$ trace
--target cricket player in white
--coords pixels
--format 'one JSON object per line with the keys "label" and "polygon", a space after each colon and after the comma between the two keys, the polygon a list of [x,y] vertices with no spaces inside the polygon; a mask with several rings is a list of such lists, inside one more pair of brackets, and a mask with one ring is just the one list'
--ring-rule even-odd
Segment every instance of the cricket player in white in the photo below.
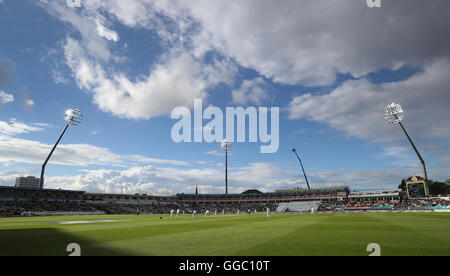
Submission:
{"label": "cricket player in white", "polygon": [[180,219],[179,218],[181,219],[181,210],[179,209],[177,210],[176,219]]}
{"label": "cricket player in white", "polygon": [[217,210],[216,208],[214,216],[217,216]]}
{"label": "cricket player in white", "polygon": [[209,213],[209,211],[208,209],[205,213],[205,217],[208,217]]}
{"label": "cricket player in white", "polygon": [[193,213],[192,218],[194,219],[197,213],[198,212],[194,210]]}
{"label": "cricket player in white", "polygon": [[175,211],[173,210],[172,210],[171,209],[170,216],[172,219]]}
{"label": "cricket player in white", "polygon": [[267,208],[266,213],[267,217],[270,218],[270,210],[271,209]]}
{"label": "cricket player in white", "polygon": [[314,208],[312,208],[311,211],[311,215],[314,215]]}

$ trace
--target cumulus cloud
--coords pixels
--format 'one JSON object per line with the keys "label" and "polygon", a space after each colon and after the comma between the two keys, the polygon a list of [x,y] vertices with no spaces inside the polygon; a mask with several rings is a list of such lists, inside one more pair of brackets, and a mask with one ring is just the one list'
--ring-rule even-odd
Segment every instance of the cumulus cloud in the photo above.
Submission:
{"label": "cumulus cloud", "polygon": [[146,119],[168,114],[177,106],[192,107],[196,98],[206,98],[206,88],[215,85],[214,81],[209,81],[210,73],[216,73],[221,74],[221,72],[203,72],[204,67],[190,55],[184,52],[178,53],[170,56],[167,62],[156,65],[150,75],[142,80],[134,82],[120,73],[109,76],[99,64],[93,63],[84,56],[80,46],[77,41],[69,39],[66,46],[66,54],[68,63],[72,69],[81,88],[92,91],[95,102],[101,110],[123,117],[135,119]]}
{"label": "cumulus cloud", "polygon": [[261,105],[265,101],[269,99],[269,95],[265,89],[266,83],[262,78],[255,78],[257,79],[243,81],[243,82],[240,88],[232,92],[233,104],[245,105],[251,103],[258,105]]}
{"label": "cumulus cloud", "polygon": [[[112,153],[107,149],[93,146],[80,144],[78,145],[72,145],[60,145],[52,158],[50,163],[59,165],[74,166],[103,165],[114,165],[118,166],[122,165],[120,160],[120,156]],[[42,164],[43,161],[52,149],[53,145],[45,144],[35,141],[12,137],[0,136],[0,162],[10,162],[32,164]]]}
{"label": "cumulus cloud", "polygon": [[[164,168],[155,166],[138,166],[123,170],[88,170],[77,176],[60,176],[47,178],[46,187],[53,188],[72,189],[96,192],[119,193],[123,192],[129,194],[142,193],[158,195],[173,195],[179,193],[193,194],[197,186],[201,194],[224,194],[223,172],[221,168],[195,169]],[[312,187],[327,187],[347,185],[353,190],[378,189],[396,189],[400,183],[401,179],[420,173],[420,166],[414,167],[405,167],[392,165],[386,170],[350,170],[346,169],[332,170],[310,170],[308,176]],[[298,171],[285,168],[273,163],[254,163],[240,168],[230,168],[229,177],[229,192],[234,193],[240,193],[249,189],[257,189],[263,192],[272,192],[278,189],[286,189],[296,187],[306,187],[303,177],[299,176]],[[429,169],[434,178],[445,180],[446,176],[442,174],[442,168],[437,167]]]}
{"label": "cumulus cloud", "polygon": [[0,90],[0,106],[2,106],[4,104],[14,102],[14,96],[10,94],[8,94]]}
{"label": "cumulus cloud", "polygon": [[[124,156],[113,153],[109,149],[86,144],[60,144],[54,154],[50,162],[51,164],[86,167],[91,165],[124,167],[135,164],[161,164],[175,166],[189,166],[189,162],[152,158],[140,155]],[[46,144],[36,141],[19,138],[17,136],[34,132],[42,132],[51,125],[42,123],[28,124],[20,122],[12,118],[9,122],[0,121],[0,163],[10,163],[41,164],[51,150],[53,145]]]}
{"label": "cumulus cloud", "polygon": [[96,23],[97,27],[97,31],[100,36],[110,41],[117,42],[119,41],[119,37],[117,33],[116,32],[111,30],[104,26],[102,24],[98,19]]}
{"label": "cumulus cloud", "polygon": [[[124,156],[113,153],[109,149],[86,144],[60,144],[49,162],[52,164],[77,167],[100,166],[126,167],[135,164],[161,164],[173,166],[189,166],[189,162],[153,158],[142,156]],[[0,163],[20,163],[40,165],[53,147],[53,145],[46,144],[36,141],[0,135]]]}
{"label": "cumulus cloud", "polygon": [[[106,62],[110,60],[113,56],[108,46],[108,40],[104,39],[106,28],[100,23],[103,19],[100,13],[83,10],[83,13],[79,13],[80,8],[71,8],[66,5],[65,1],[48,1],[40,0],[40,5],[44,6],[48,12],[56,17],[63,22],[70,24],[73,28],[77,30],[81,37],[81,43],[86,50],[85,53],[91,58],[95,60],[100,60]],[[100,24],[103,28],[99,28]]]}
{"label": "cumulus cloud", "polygon": [[9,123],[4,121],[0,121],[0,135],[3,136],[15,136],[20,134],[31,133],[29,132],[43,131],[44,129],[47,125],[36,123],[38,124],[30,125],[26,124],[22,122],[19,122],[15,119],[10,119]]}
{"label": "cumulus cloud", "polygon": [[447,91],[450,87],[450,63],[448,59],[440,59],[426,66],[423,72],[419,73],[404,81],[377,85],[371,83],[365,79],[348,81],[328,94],[322,95],[305,94],[294,98],[289,105],[289,118],[294,119],[305,119],[326,124],[353,137],[380,142],[389,142],[405,139],[400,130],[392,130],[395,126],[387,124],[383,117],[383,107],[392,102],[397,102],[404,107],[406,114],[405,124],[416,137],[449,139],[450,135],[450,126],[445,118],[450,118],[450,95]]}
{"label": "cumulus cloud", "polygon": [[[436,58],[449,57],[450,40],[444,39],[450,26],[448,3],[444,0],[433,0],[433,4],[419,0],[386,1],[382,9],[369,9],[364,1],[308,0],[304,1],[290,0],[281,2],[270,0],[250,0],[246,1],[230,0],[167,1],[157,0],[104,1],[97,0],[83,1],[80,8],[70,8],[58,1],[40,1],[41,5],[62,21],[68,23],[82,35],[79,41],[69,37],[65,44],[66,59],[81,87],[94,93],[94,102],[103,110],[126,118],[150,118],[169,113],[172,108],[179,105],[192,106],[193,97],[206,97],[209,89],[222,82],[226,83],[236,70],[227,63],[215,63],[209,66],[205,62],[207,53],[213,52],[244,67],[254,69],[260,74],[276,82],[287,84],[300,84],[308,86],[320,86],[334,84],[337,73],[348,73],[358,77],[382,68],[398,68],[405,64],[421,67]],[[145,79],[135,80],[125,77],[123,73],[106,71],[104,64],[121,58],[111,52],[110,42],[118,42],[119,34],[110,28],[116,21],[127,27],[151,30],[157,33],[165,50],[165,61],[157,64]],[[256,103],[265,97],[263,90],[244,83],[240,90],[236,90],[233,96],[235,101],[241,102],[252,101]]]}
{"label": "cumulus cloud", "polygon": [[308,0],[304,1],[290,0],[286,1],[258,0],[241,1],[237,0],[197,1],[176,1],[170,5],[160,4],[166,1],[153,1],[176,21],[181,17],[190,17],[200,24],[201,30],[193,38],[193,45],[198,51],[215,49],[236,60],[242,66],[254,69],[263,75],[277,82],[291,84],[302,84],[310,86],[328,85],[333,83],[338,72],[361,76],[379,69],[397,67],[401,64],[421,65],[432,59],[449,56],[450,40],[441,38],[447,37],[446,30],[450,27],[448,3],[444,0],[435,0],[426,2],[419,0],[386,1],[381,9],[369,9],[364,1]]}
{"label": "cumulus cloud", "polygon": [[[64,51],[67,65],[71,68],[78,85],[81,89],[89,91],[93,94],[94,102],[103,111],[112,113],[117,116],[134,119],[147,119],[169,114],[175,107],[180,106],[192,107],[195,98],[207,99],[207,90],[221,83],[229,83],[232,76],[237,70],[231,61],[221,58],[215,58],[211,61],[207,62],[192,55],[182,47],[172,47],[152,67],[150,73],[146,76],[141,75],[134,79],[127,77],[121,71],[113,70],[114,66],[109,66],[107,71],[105,65],[121,59],[117,58],[112,59],[112,54],[108,47],[108,41],[117,42],[119,38],[116,32],[105,27],[108,22],[100,11],[107,10],[116,12],[115,17],[125,21],[122,12],[133,12],[132,7],[138,2],[132,1],[125,3],[128,8],[119,10],[113,8],[119,6],[124,8],[121,3],[112,1],[109,5],[95,1],[88,1],[82,9],[71,9],[58,2],[45,3],[45,7],[54,15],[63,21],[71,24],[81,35],[81,41],[69,36],[64,44]],[[138,15],[135,20],[139,19]]]}
{"label": "cumulus cloud", "polygon": [[29,98],[24,101],[24,102],[27,107],[33,107],[34,105],[34,101],[31,99]]}
{"label": "cumulus cloud", "polygon": [[[190,169],[186,170],[170,168],[164,168],[152,166],[145,166],[143,167],[133,167],[126,170],[94,170],[86,171],[83,175],[68,177],[53,177],[47,179],[47,187],[72,189],[76,188],[93,192],[103,191],[106,186],[106,191],[110,193],[120,193],[123,189],[125,193],[133,194],[136,193],[143,193],[163,195],[172,195],[178,193],[194,193],[196,185],[201,193],[209,193],[220,194],[224,192],[223,171],[219,169]],[[273,191],[274,187],[273,181],[277,181],[284,182],[280,178],[280,172],[285,172],[284,176],[288,173],[272,164],[256,163],[240,169],[235,172],[230,172],[230,192],[235,193],[240,193],[247,189],[256,188],[266,191]]]}

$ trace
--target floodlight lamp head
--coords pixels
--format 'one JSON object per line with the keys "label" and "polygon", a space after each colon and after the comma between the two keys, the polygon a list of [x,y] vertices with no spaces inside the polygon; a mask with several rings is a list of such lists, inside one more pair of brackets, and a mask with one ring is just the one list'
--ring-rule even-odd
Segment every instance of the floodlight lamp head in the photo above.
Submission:
{"label": "floodlight lamp head", "polygon": [[226,138],[224,141],[223,139],[221,146],[224,151],[230,151],[232,147],[232,142],[229,142]]}
{"label": "floodlight lamp head", "polygon": [[384,111],[385,120],[389,123],[390,123],[394,124],[402,122],[404,118],[404,112],[402,106],[398,104],[394,103],[392,103],[385,108]]}
{"label": "floodlight lamp head", "polygon": [[83,115],[82,115],[80,110],[75,108],[73,108],[71,109],[66,111],[65,116],[65,122],[66,120],[68,124],[72,126],[75,126],[80,124],[83,118]]}

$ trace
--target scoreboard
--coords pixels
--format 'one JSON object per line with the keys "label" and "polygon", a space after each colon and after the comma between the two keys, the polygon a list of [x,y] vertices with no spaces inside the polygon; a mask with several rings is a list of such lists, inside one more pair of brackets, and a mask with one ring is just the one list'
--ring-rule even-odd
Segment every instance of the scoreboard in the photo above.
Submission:
{"label": "scoreboard", "polygon": [[426,197],[427,195],[427,193],[425,187],[425,182],[415,182],[411,183],[408,183],[407,185],[408,197],[411,198]]}

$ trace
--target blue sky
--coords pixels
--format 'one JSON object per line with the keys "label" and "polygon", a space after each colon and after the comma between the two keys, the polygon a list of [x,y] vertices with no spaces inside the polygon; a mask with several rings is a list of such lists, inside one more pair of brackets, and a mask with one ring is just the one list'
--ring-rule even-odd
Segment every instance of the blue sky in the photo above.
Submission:
{"label": "blue sky", "polygon": [[368,8],[363,0],[350,0],[338,3],[330,0],[312,1],[191,1],[129,0],[81,0],[79,7],[70,7],[63,1],[2,0],[0,4],[0,185],[13,185],[16,176],[31,175],[39,176],[40,166],[65,124],[63,117],[65,110],[74,107],[81,109],[85,118],[80,126],[70,128],[46,170],[46,187],[116,192],[167,194],[194,192],[196,185],[202,193],[221,193],[224,189],[224,156],[218,143],[173,143],[170,130],[177,121],[170,118],[171,111],[180,105],[192,108],[195,98],[203,99],[205,107],[211,105],[223,109],[230,106],[280,107],[280,148],[275,154],[260,154],[260,144],[235,143],[230,158],[230,184],[232,193],[254,188],[265,191],[306,186],[291,148],[295,146],[303,159],[312,186],[318,187],[347,184],[353,189],[396,188],[402,179],[421,173],[421,165],[398,127],[384,123],[382,107],[394,101],[404,106],[406,113],[405,123],[426,159],[431,179],[442,180],[450,179],[449,114],[450,43],[445,26],[450,26],[448,2],[436,0],[429,4],[407,1],[388,2],[381,8]]}

